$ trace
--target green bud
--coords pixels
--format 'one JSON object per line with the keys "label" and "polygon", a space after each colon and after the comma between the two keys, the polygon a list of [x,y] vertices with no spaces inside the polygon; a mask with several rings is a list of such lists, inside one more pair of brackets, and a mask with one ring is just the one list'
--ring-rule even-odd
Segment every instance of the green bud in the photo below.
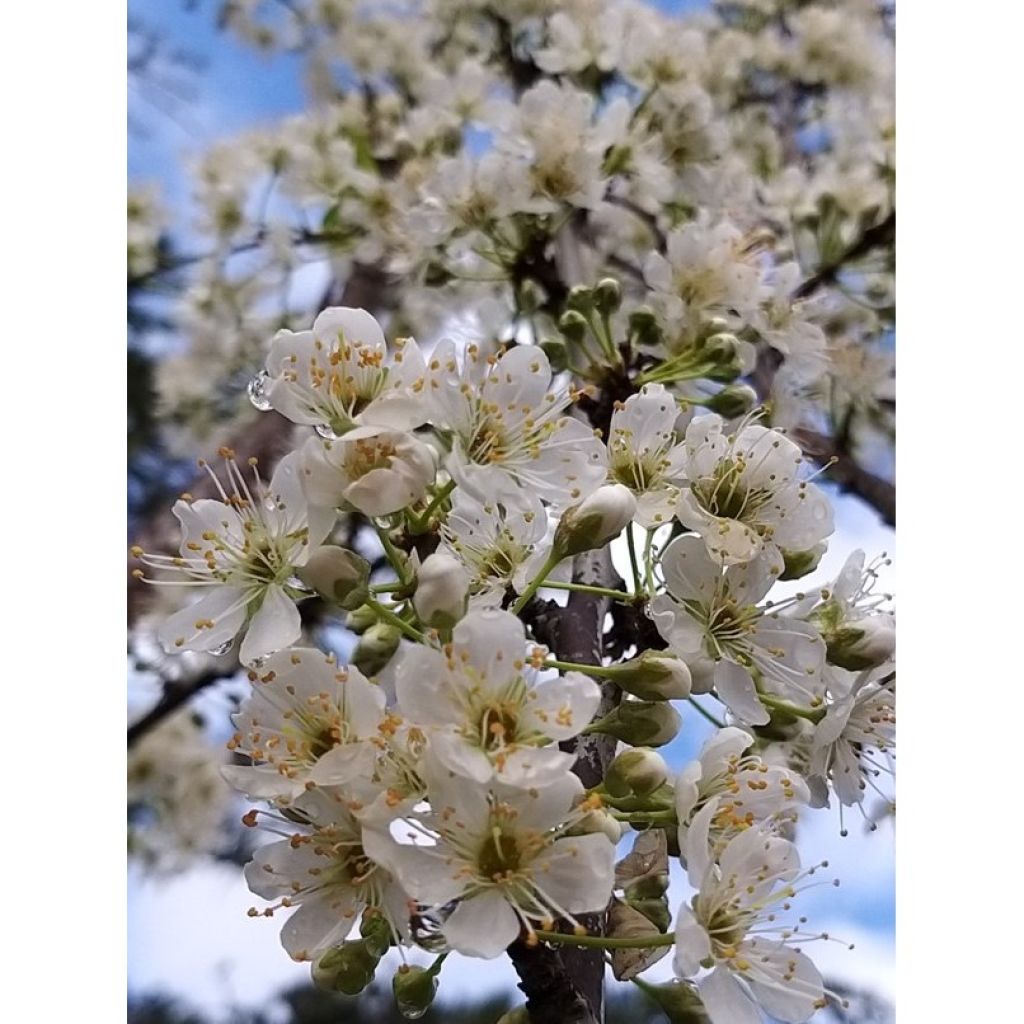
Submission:
{"label": "green bud", "polygon": [[695,987],[689,983],[679,980],[675,980],[659,985],[654,985],[639,979],[634,979],[640,988],[659,1005],[671,1024],[710,1024],[710,1018]]}
{"label": "green bud", "polygon": [[310,556],[306,564],[296,570],[298,577],[324,599],[350,611],[359,607],[367,599],[370,567],[367,561],[352,551],[338,546],[326,545],[315,550]]}
{"label": "green bud", "polygon": [[624,797],[632,795],[643,797],[655,791],[668,780],[668,768],[663,758],[653,750],[639,747],[620,753],[609,766],[603,781],[604,786],[608,793],[615,797]]}
{"label": "green bud", "polygon": [[680,659],[667,651],[645,650],[640,656],[615,667],[608,677],[623,691],[646,700],[662,700],[685,699],[690,695],[692,679],[688,666]]}
{"label": "green bud", "polygon": [[613,278],[607,277],[599,281],[594,291],[594,304],[598,311],[605,316],[609,316],[620,308],[622,300],[622,288],[620,282]]}
{"label": "green bud", "polygon": [[347,629],[358,635],[362,634],[379,620],[375,610],[367,605],[361,605],[348,613],[345,620]]}
{"label": "green bud", "polygon": [[654,899],[660,898],[668,891],[670,884],[670,875],[666,871],[642,875],[634,881],[627,883],[624,888],[627,901]]}
{"label": "green bud", "polygon": [[540,348],[546,355],[553,372],[558,373],[565,371],[568,367],[568,349],[564,341],[560,339],[547,339],[541,343]]}
{"label": "green bud", "polygon": [[425,1014],[433,1002],[439,984],[436,972],[432,969],[414,965],[402,964],[393,977],[392,987],[398,1009],[402,1016],[408,1019],[417,1019]]}
{"label": "green bud", "polygon": [[564,557],[600,548],[613,539],[630,523],[636,510],[636,499],[630,490],[621,484],[608,484],[600,487],[581,502],[565,511],[556,529],[552,548]]}
{"label": "green bud", "polygon": [[397,627],[385,622],[377,622],[364,632],[356,646],[351,659],[352,663],[366,676],[373,676],[384,668],[398,648],[402,633]]}
{"label": "green bud", "polygon": [[652,347],[660,344],[663,340],[664,335],[653,310],[647,307],[640,307],[630,314],[628,320],[630,334],[634,336],[638,344]]}
{"label": "green bud", "polygon": [[703,345],[704,353],[708,358],[720,363],[731,363],[737,358],[739,347],[739,341],[734,334],[723,331],[710,336],[705,340]]}
{"label": "green bud", "polygon": [[705,402],[705,407],[727,419],[733,419],[743,416],[753,408],[758,402],[758,397],[753,388],[744,384],[730,384]]}
{"label": "green bud", "polygon": [[651,702],[639,700],[629,700],[621,703],[606,716],[591,726],[589,731],[607,734],[629,744],[656,747],[663,745],[675,737],[681,725],[681,719],[677,711],[668,702]]}
{"label": "green bud", "polygon": [[530,1024],[530,1017],[525,1004],[508,1011],[497,1020],[495,1024]]}
{"label": "green bud", "polygon": [[311,971],[313,981],[319,988],[348,995],[356,995],[363,991],[373,980],[380,958],[365,939],[344,942],[327,950],[313,965]]}
{"label": "green bud", "polygon": [[799,579],[816,569],[827,548],[825,543],[821,542],[810,549],[798,552],[782,550],[784,569],[779,578],[783,580],[794,580]]}
{"label": "green bud", "polygon": [[571,309],[562,314],[558,322],[558,329],[570,343],[579,344],[581,343],[588,329],[588,324],[584,316],[576,310]]}
{"label": "green bud", "polygon": [[567,835],[580,836],[595,833],[604,834],[614,845],[621,840],[624,829],[622,824],[618,821],[607,811],[603,809],[596,809],[589,812],[566,832]]}
{"label": "green bud", "polygon": [[379,911],[367,909],[364,914],[360,923],[360,934],[367,943],[370,950],[379,957],[383,956],[391,946],[392,940],[391,930],[384,916]]}
{"label": "green bud", "polygon": [[567,310],[583,313],[588,313],[592,310],[594,303],[594,298],[592,290],[582,285],[576,285],[570,290],[566,301]]}
{"label": "green bud", "polygon": [[895,650],[895,626],[893,618],[886,614],[868,616],[823,633],[826,644],[827,662],[849,671],[860,671],[877,666],[890,657]]}
{"label": "green bud", "polygon": [[626,903],[641,914],[661,933],[667,932],[673,918],[665,896],[640,899],[627,898]]}

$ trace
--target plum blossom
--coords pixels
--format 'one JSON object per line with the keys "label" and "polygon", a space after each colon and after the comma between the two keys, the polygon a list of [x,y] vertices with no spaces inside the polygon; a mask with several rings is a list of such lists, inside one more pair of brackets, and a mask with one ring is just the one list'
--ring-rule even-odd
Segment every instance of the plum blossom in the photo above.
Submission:
{"label": "plum blossom", "polygon": [[531,493],[558,507],[574,503],[596,488],[606,477],[607,453],[602,442],[585,423],[564,413],[572,398],[568,393],[551,391],[552,371],[546,354],[535,346],[518,346],[499,356],[486,357],[474,346],[468,346],[461,372],[452,342],[440,342],[428,367],[428,394],[434,410],[433,420],[439,428],[452,431],[453,450],[445,463],[454,480],[481,500],[523,505]]}
{"label": "plum blossom", "polygon": [[591,810],[587,801],[576,807],[583,795],[582,784],[567,772],[539,788],[520,789],[496,784],[486,787],[467,785],[465,779],[435,769],[428,784],[432,811],[426,822],[412,821],[402,843],[384,830],[368,830],[363,843],[371,857],[399,879],[412,898],[435,911],[458,899],[458,906],[445,918],[441,931],[448,945],[463,954],[489,959],[500,955],[525,929],[529,936],[537,925],[550,928],[557,918],[573,921],[575,915],[604,908],[610,898],[614,875],[615,847],[603,832],[571,837],[565,833]]}
{"label": "plum blossom", "polygon": [[783,614],[784,603],[765,608],[757,604],[775,582],[782,568],[768,565],[764,558],[724,569],[712,559],[699,536],[686,535],[673,540],[663,554],[661,566],[668,592],[651,601],[651,617],[672,651],[685,660],[691,670],[694,692],[705,692],[713,685],[718,696],[741,720],[754,726],[768,723],[770,715],[759,698],[763,690],[804,705],[820,704],[826,647],[814,626]]}
{"label": "plum blossom", "polygon": [[692,419],[686,433],[688,486],[681,493],[676,515],[685,525],[699,532],[714,559],[727,566],[750,561],[763,553],[781,566],[780,550],[807,551],[834,531],[831,505],[818,487],[799,476],[803,458],[800,448],[780,432],[746,421],[736,432],[726,435],[722,418],[714,413]]}
{"label": "plum blossom", "polygon": [[228,491],[205,462],[222,500],[182,498],[172,508],[182,527],[181,556],[151,555],[136,547],[132,552],[149,566],[184,578],[172,581],[148,580],[151,584],[205,588],[203,597],[169,617],[158,632],[166,651],[219,651],[244,629],[245,636],[238,656],[245,664],[294,642],[300,636],[301,624],[296,602],[307,594],[293,575],[331,530],[334,518],[309,507],[299,481],[299,453],[293,452],[280,461],[268,485],[262,482],[253,460],[254,486],[249,487],[229,448],[220,449],[227,467]]}
{"label": "plum blossom", "polygon": [[340,436],[355,427],[372,425],[404,430],[420,425],[426,417],[422,402],[415,397],[414,388],[424,372],[424,359],[414,339],[399,339],[390,353],[379,323],[366,310],[335,306],[319,313],[311,330],[298,332],[284,330],[275,335],[266,364],[267,380],[261,385],[270,406],[295,423],[320,427]]}
{"label": "plum blossom", "polygon": [[395,671],[399,713],[420,724],[428,732],[432,751],[444,766],[475,783],[485,784],[493,779],[514,786],[530,787],[544,785],[568,771],[574,756],[559,749],[557,743],[577,735],[590,721],[600,700],[600,688],[590,679],[576,672],[536,682],[537,672],[528,658],[523,624],[514,615],[495,609],[473,610],[454,627],[452,642],[441,649],[416,644],[403,650]]}
{"label": "plum blossom", "polygon": [[233,718],[237,730],[228,747],[252,758],[252,766],[230,765],[222,769],[226,780],[249,797],[287,804],[313,786],[340,786],[372,770],[376,759],[378,731],[385,718],[385,695],[381,688],[368,682],[355,666],[341,667],[333,656],[311,648],[289,648],[272,655],[248,675],[254,689]]}

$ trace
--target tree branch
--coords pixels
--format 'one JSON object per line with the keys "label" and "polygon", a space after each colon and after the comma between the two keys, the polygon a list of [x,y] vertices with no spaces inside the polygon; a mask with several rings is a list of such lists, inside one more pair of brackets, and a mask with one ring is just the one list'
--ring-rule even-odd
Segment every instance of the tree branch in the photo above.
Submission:
{"label": "tree branch", "polygon": [[131,725],[127,731],[127,745],[129,749],[164,720],[202,690],[218,682],[230,678],[232,673],[225,673],[218,669],[213,669],[189,681],[164,683],[162,696],[155,706],[141,718]]}

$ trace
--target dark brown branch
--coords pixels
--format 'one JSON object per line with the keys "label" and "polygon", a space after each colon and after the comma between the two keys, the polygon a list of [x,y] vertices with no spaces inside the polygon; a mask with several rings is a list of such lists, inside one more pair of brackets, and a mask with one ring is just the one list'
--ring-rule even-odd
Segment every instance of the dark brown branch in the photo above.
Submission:
{"label": "dark brown branch", "polygon": [[155,706],[141,718],[130,726],[127,731],[127,745],[129,749],[143,737],[202,690],[231,676],[219,670],[211,670],[192,680],[164,684],[162,696]]}
{"label": "dark brown branch", "polygon": [[839,485],[841,490],[854,494],[875,509],[887,525],[896,526],[896,489],[894,484],[866,470],[846,451],[837,447],[831,438],[809,430],[797,429],[792,436],[810,458],[823,465],[831,459],[835,460],[827,471],[827,477]]}
{"label": "dark brown branch", "polygon": [[822,287],[834,282],[839,272],[847,265],[865,256],[876,248],[891,245],[895,238],[895,212],[891,212],[886,219],[865,231],[858,241],[835,262],[825,265],[799,285],[791,297],[795,300],[806,298]]}

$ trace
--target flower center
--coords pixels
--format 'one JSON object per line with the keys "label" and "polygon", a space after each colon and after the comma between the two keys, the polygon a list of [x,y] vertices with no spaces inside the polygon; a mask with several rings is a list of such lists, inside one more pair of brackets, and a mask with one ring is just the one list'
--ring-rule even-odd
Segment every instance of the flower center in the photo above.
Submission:
{"label": "flower center", "polygon": [[491,833],[483,842],[476,855],[476,863],[480,876],[498,882],[506,881],[520,869],[522,858],[522,852],[519,848],[515,836],[505,833],[497,825],[492,828]]}

